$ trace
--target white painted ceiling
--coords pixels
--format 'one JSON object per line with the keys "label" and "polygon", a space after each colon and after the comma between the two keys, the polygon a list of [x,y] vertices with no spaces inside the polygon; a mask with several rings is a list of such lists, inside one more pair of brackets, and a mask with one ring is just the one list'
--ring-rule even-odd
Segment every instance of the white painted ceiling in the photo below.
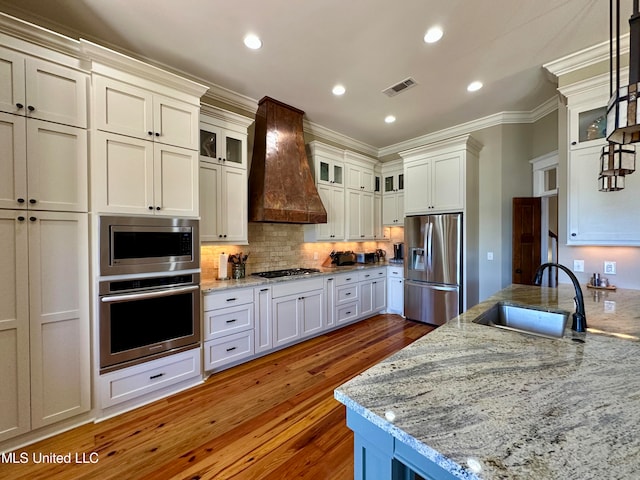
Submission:
{"label": "white painted ceiling", "polygon": [[[76,38],[84,38],[182,72],[207,84],[217,85],[246,97],[250,104],[266,95],[305,111],[308,121],[340,133],[377,149],[502,111],[531,111],[554,96],[556,87],[541,65],[609,39],[609,2],[601,0],[119,0],[0,0],[0,10]],[[419,85],[390,99],[382,90],[411,76]],[[436,24],[444,29],[444,38],[436,44],[425,44],[422,39],[427,29]],[[249,51],[242,43],[245,33],[256,33],[264,40],[260,51]],[[483,81],[484,89],[469,94],[465,87],[473,80]],[[331,89],[338,82],[348,89],[343,97],[332,96]],[[627,32],[631,5],[622,7],[623,30]],[[383,120],[388,113],[398,117],[394,124],[385,124]]]}

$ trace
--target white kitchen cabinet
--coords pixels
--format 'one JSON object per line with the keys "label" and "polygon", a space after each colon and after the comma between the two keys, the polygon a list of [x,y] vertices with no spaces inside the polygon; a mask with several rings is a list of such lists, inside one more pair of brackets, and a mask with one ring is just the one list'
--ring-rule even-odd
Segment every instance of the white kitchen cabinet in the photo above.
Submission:
{"label": "white kitchen cabinet", "polygon": [[382,208],[382,222],[384,226],[404,226],[404,193],[396,193],[398,194],[384,195],[382,201],[383,201]]}
{"label": "white kitchen cabinet", "polygon": [[335,276],[335,315],[336,325],[346,324],[356,320],[360,317],[360,301],[358,283],[359,278],[357,272],[350,272],[341,274]]}
{"label": "white kitchen cabinet", "polygon": [[346,239],[350,241],[374,240],[374,194],[370,192],[360,191],[359,190],[347,189],[346,193],[347,231]]}
{"label": "white kitchen cabinet", "polygon": [[632,207],[638,203],[638,190],[640,186],[640,180],[634,175],[627,176],[625,189],[614,192],[600,192],[598,181],[602,145],[597,145],[571,150],[568,159],[568,212],[567,245],[605,245],[640,246],[640,210]]}
{"label": "white kitchen cabinet", "polygon": [[297,340],[319,333],[324,329],[325,307],[324,283],[321,277],[316,278],[278,283],[272,287],[273,348],[277,348],[292,343]]}
{"label": "white kitchen cabinet", "polygon": [[247,180],[246,171],[208,162],[200,161],[199,185],[201,218],[200,233],[201,241],[230,242],[236,244],[248,242],[247,204]]}
{"label": "white kitchen cabinet", "polygon": [[26,212],[15,210],[1,210],[0,215],[0,236],[4,247],[0,256],[0,272],[5,284],[0,293],[0,339],[3,362],[0,377],[3,387],[2,391],[3,411],[0,415],[0,439],[5,439],[90,411],[90,336],[89,308],[88,225],[87,214],[60,212]]}
{"label": "white kitchen cabinet", "polygon": [[83,128],[87,127],[87,88],[88,76],[84,73],[65,66],[0,47],[0,111],[23,116]]}
{"label": "white kitchen cabinet", "polygon": [[110,78],[99,75],[93,75],[93,83],[95,114],[95,126],[98,130],[115,133],[197,151],[199,143],[199,106]]}
{"label": "white kitchen cabinet", "polygon": [[400,315],[404,314],[404,275],[402,266],[389,266],[387,269],[387,290],[388,306],[387,311],[390,313],[395,313]]}
{"label": "white kitchen cabinet", "polygon": [[346,176],[347,180],[346,187],[349,188],[360,190],[368,192],[373,192],[375,187],[375,179],[373,167],[369,165],[365,166],[352,163],[345,163],[346,171]]}
{"label": "white kitchen cabinet", "polygon": [[386,280],[387,272],[383,267],[378,269],[367,269],[358,273],[360,310],[359,314],[362,316],[368,316],[386,310]]}
{"label": "white kitchen cabinet", "polygon": [[390,240],[389,229],[384,227],[382,219],[383,211],[383,200],[382,195],[375,193],[374,196],[374,239],[378,241],[383,240]]}
{"label": "white kitchen cabinet", "polygon": [[213,109],[214,107],[204,106],[200,118],[199,147],[200,161],[232,166],[238,168],[247,169],[247,129],[251,122],[247,118],[233,115],[229,112]]}
{"label": "white kitchen cabinet", "polygon": [[326,303],[325,308],[326,315],[325,324],[328,329],[332,328],[336,325],[336,321],[335,308],[337,303],[336,292],[336,284],[334,276],[324,277],[324,287]]}
{"label": "white kitchen cabinet", "polygon": [[250,357],[254,354],[254,290],[250,288],[240,288],[205,294],[203,298],[204,366],[205,371],[218,371]]}
{"label": "white kitchen cabinet", "polygon": [[254,336],[255,354],[268,351],[272,349],[273,333],[271,299],[271,288],[267,286],[254,287],[254,317],[255,321],[254,330]]}
{"label": "white kitchen cabinet", "polygon": [[600,76],[560,88],[561,93],[567,97],[568,160],[567,165],[567,245],[591,245],[640,246],[640,214],[637,208],[631,207],[639,201],[637,193],[640,183],[636,173],[625,177],[626,187],[618,192],[600,192],[598,181],[601,151],[606,142],[604,136],[605,118],[603,117],[609,97],[609,76]]}
{"label": "white kitchen cabinet", "polygon": [[56,211],[73,211],[80,212],[88,210],[87,137],[86,131],[82,129],[18,116],[0,112],[0,208],[49,210]]}
{"label": "white kitchen cabinet", "polygon": [[101,213],[114,213],[193,217],[198,215],[198,160],[196,151],[147,141],[106,132],[95,132],[94,137],[92,155],[93,160],[92,183],[94,194],[93,211]]}

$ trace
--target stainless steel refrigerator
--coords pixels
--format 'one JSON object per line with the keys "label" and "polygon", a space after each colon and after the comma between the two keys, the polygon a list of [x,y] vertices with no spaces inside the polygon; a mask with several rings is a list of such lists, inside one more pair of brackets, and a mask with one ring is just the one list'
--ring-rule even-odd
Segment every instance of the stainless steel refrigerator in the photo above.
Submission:
{"label": "stainless steel refrigerator", "polygon": [[462,303],[462,213],[452,214],[409,216],[405,217],[405,251],[404,266],[405,280],[404,311],[406,318],[431,324],[440,325],[461,313]]}

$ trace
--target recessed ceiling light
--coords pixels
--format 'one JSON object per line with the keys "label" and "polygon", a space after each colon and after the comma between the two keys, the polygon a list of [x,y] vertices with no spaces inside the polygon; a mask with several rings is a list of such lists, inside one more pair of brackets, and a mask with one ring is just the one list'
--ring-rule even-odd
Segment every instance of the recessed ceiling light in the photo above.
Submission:
{"label": "recessed ceiling light", "polygon": [[385,117],[384,121],[389,124],[390,123],[392,123],[396,121],[396,117],[392,115],[389,115]]}
{"label": "recessed ceiling light", "polygon": [[474,92],[480,90],[483,86],[483,84],[479,81],[474,81],[467,86],[467,90],[470,92]]}
{"label": "recessed ceiling light", "polygon": [[424,37],[424,42],[427,43],[434,43],[440,40],[443,36],[443,32],[441,28],[439,27],[431,27],[426,33]]}
{"label": "recessed ceiling light", "polygon": [[244,41],[245,46],[251,49],[256,50],[261,48],[262,46],[262,42],[258,36],[254,34],[249,34],[245,36]]}
{"label": "recessed ceiling light", "polygon": [[334,95],[339,96],[343,95],[346,91],[345,87],[342,85],[338,84],[333,87],[332,92]]}

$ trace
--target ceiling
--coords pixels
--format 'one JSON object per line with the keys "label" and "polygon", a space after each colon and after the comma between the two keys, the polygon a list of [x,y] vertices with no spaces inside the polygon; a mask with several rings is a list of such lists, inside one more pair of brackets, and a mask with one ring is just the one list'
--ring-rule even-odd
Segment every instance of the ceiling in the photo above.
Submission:
{"label": "ceiling", "polygon": [[[375,148],[386,147],[442,129],[504,111],[531,111],[554,96],[556,87],[541,65],[609,39],[609,4],[603,0],[311,0],[0,0],[0,10],[76,38],[84,38],[160,65],[168,66],[208,85],[216,85],[235,92],[246,104],[253,105],[266,95],[305,111],[307,120]],[[381,91],[409,77],[414,78],[418,85],[390,98]],[[436,44],[425,44],[422,39],[428,27],[441,25],[445,36]],[[242,45],[244,35],[251,32],[260,35],[264,46],[255,52]],[[465,87],[473,80],[483,81],[484,88],[472,94]],[[347,88],[342,97],[333,96],[330,89],[338,82]],[[392,113],[398,120],[386,125],[384,117]],[[632,11],[630,6],[620,14],[626,20]],[[624,31],[628,31],[627,21],[622,21]]]}

